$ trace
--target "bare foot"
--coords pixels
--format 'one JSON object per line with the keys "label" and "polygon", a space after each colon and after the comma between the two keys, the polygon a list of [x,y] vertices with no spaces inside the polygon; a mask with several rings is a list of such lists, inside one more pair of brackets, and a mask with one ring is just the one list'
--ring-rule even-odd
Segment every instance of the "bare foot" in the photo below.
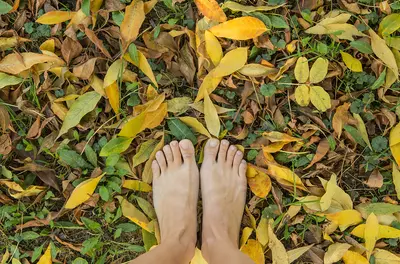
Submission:
{"label": "bare foot", "polygon": [[207,248],[214,243],[229,243],[236,248],[238,248],[239,232],[245,204],[246,192],[246,163],[243,159],[243,153],[234,146],[230,146],[228,141],[222,139],[221,143],[216,139],[210,139],[206,144],[204,152],[204,160],[200,170],[201,178],[201,188],[203,204],[203,231],[202,239],[203,247]]}
{"label": "bare foot", "polygon": [[179,142],[174,141],[164,147],[163,150],[156,153],[156,160],[152,163],[153,175],[153,195],[155,208],[160,227],[161,239],[161,243],[174,244],[178,243],[180,247],[184,248],[183,252],[189,252],[188,256],[184,257],[190,260],[193,255],[197,238],[196,236],[197,226],[197,206],[199,187],[199,173],[195,159],[193,144],[188,140],[183,140]]}

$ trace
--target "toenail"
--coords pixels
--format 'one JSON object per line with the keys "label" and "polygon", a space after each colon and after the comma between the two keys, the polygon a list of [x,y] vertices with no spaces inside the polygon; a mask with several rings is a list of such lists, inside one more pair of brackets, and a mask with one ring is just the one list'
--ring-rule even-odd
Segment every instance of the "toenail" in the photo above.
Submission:
{"label": "toenail", "polygon": [[244,154],[240,151],[238,151],[237,154],[238,156],[242,156]]}
{"label": "toenail", "polygon": [[188,149],[189,146],[188,146],[187,142],[185,142],[181,144],[181,148],[184,149]]}
{"label": "toenail", "polygon": [[176,141],[172,141],[174,142],[171,142],[172,147],[173,146],[177,146],[178,142]]}
{"label": "toenail", "polygon": [[162,151],[158,151],[156,154],[157,156],[161,156],[162,155]]}
{"label": "toenail", "polygon": [[228,141],[224,140],[222,142],[223,145],[228,145],[230,143]]}
{"label": "toenail", "polygon": [[232,145],[230,148],[231,152],[232,151],[236,150],[236,147]]}
{"label": "toenail", "polygon": [[218,140],[216,139],[210,139],[210,142],[209,143],[211,147],[216,147],[218,144]]}
{"label": "toenail", "polygon": [[246,164],[246,161],[245,160],[241,160],[243,161],[240,163],[245,164]]}

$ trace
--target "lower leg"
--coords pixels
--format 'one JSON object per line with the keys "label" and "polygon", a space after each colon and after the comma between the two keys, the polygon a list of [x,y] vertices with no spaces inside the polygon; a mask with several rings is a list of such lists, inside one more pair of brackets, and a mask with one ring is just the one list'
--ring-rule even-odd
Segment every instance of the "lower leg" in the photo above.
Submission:
{"label": "lower leg", "polygon": [[203,202],[203,211],[202,250],[203,255],[209,264],[218,264],[222,263],[239,264],[253,264],[254,262],[246,255],[239,250],[238,245],[240,227],[244,209],[247,185],[246,176],[246,163],[243,159],[243,153],[237,150],[236,146],[229,146],[229,142],[225,140],[220,143],[215,139],[211,139],[206,143],[204,154],[204,159],[201,170],[201,187]]}

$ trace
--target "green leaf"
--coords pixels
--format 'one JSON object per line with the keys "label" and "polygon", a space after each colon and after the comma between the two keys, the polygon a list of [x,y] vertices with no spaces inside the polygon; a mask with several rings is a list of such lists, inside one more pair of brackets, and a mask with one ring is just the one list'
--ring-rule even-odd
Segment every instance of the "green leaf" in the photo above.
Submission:
{"label": "green leaf", "polygon": [[130,58],[137,64],[135,65],[139,65],[139,57],[137,48],[135,44],[133,43],[132,42],[129,46],[128,51]]}
{"label": "green leaf", "polygon": [[82,11],[86,16],[90,16],[90,2],[92,1],[88,0],[84,0],[82,1],[82,5],[81,7]]}
{"label": "green leaf", "polygon": [[271,21],[272,27],[276,28],[285,29],[289,28],[288,24],[286,22],[282,17],[278,16],[269,16],[269,17]]}
{"label": "green leaf", "polygon": [[18,84],[22,82],[23,80],[24,79],[14,76],[3,73],[0,73],[0,89],[4,88],[5,87]]}
{"label": "green leaf", "polygon": [[97,233],[102,233],[102,229],[101,225],[97,222],[94,221],[90,219],[85,217],[80,217],[81,220],[85,226],[87,228]]}
{"label": "green leaf", "polygon": [[83,246],[81,250],[81,254],[85,254],[94,249],[99,242],[99,237],[92,237],[94,238],[90,238],[83,242]]}
{"label": "green leaf", "polygon": [[263,84],[260,89],[261,94],[264,96],[270,97],[271,96],[275,94],[277,90],[276,86],[274,84],[270,83],[266,84]]}
{"label": "green leaf", "polygon": [[122,232],[122,229],[118,228],[114,233],[114,239],[116,239],[120,237]]}
{"label": "green leaf", "polygon": [[386,67],[382,73],[381,73],[379,77],[372,85],[370,89],[373,90],[380,88],[385,82],[386,74],[387,70]]}
{"label": "green leaf", "polygon": [[87,162],[83,159],[83,157],[73,150],[62,149],[58,151],[59,156],[62,161],[73,168],[92,168],[92,166]]}
{"label": "green leaf", "polygon": [[135,232],[138,228],[138,226],[132,223],[131,223],[127,222],[129,223],[122,223],[117,225],[116,227],[120,229],[122,229],[123,232]]}
{"label": "green leaf", "polygon": [[84,259],[80,257],[76,258],[75,260],[73,260],[72,264],[88,264],[88,262]]}
{"label": "green leaf", "polygon": [[259,12],[254,12],[247,15],[260,19],[267,27],[267,28],[271,28],[272,27],[272,23],[270,17],[266,15]]}
{"label": "green leaf", "polygon": [[66,115],[58,136],[59,137],[65,133],[71,128],[79,124],[80,121],[83,117],[94,109],[102,96],[93,90],[92,92],[88,92],[82,95],[77,99],[74,102],[69,110]]}
{"label": "green leaf", "polygon": [[380,23],[378,32],[380,33],[383,37],[388,36],[399,29],[400,27],[400,14],[394,13],[396,14],[391,14],[385,17]]}
{"label": "green leaf", "polygon": [[143,246],[135,245],[130,245],[124,248],[126,249],[126,250],[140,253],[145,252],[145,250]]}
{"label": "green leaf", "polygon": [[144,245],[145,250],[148,252],[153,246],[158,244],[155,235],[143,229],[142,230],[142,237]]}
{"label": "green leaf", "polygon": [[366,42],[359,40],[355,40],[357,41],[352,41],[351,40],[350,45],[359,51],[366,54],[373,54],[373,51],[370,44]]}
{"label": "green leaf", "polygon": [[112,12],[112,18],[115,23],[119,26],[121,25],[124,18],[124,12],[118,11],[114,11],[116,12]]}
{"label": "green leaf", "polygon": [[380,152],[388,148],[388,139],[386,137],[380,136],[376,136],[378,137],[373,138],[371,142],[372,148],[373,148],[375,152]]}
{"label": "green leaf", "polygon": [[7,14],[12,8],[13,7],[6,2],[2,0],[0,0],[0,15]]}
{"label": "green leaf", "polygon": [[362,138],[361,134],[359,133],[358,129],[355,128],[351,126],[347,125],[345,125],[344,128],[353,138],[358,144],[364,147],[367,146]]}
{"label": "green leaf", "polygon": [[175,136],[178,140],[187,139],[189,139],[194,145],[197,143],[197,139],[193,133],[188,126],[186,126],[183,122],[178,119],[176,119],[174,118],[167,121],[171,134]]}
{"label": "green leaf", "polygon": [[22,240],[26,241],[29,240],[33,240],[39,238],[40,236],[39,234],[33,231],[25,231],[27,232],[23,232],[21,235]]}
{"label": "green leaf", "polygon": [[111,155],[107,157],[106,162],[106,166],[109,167],[114,167],[118,162],[120,158],[120,155],[118,154],[111,154]]}
{"label": "green leaf", "polygon": [[90,145],[87,145],[85,149],[85,155],[87,159],[92,165],[96,167],[97,165],[97,155],[96,153]]}
{"label": "green leaf", "polygon": [[147,216],[151,219],[156,219],[156,213],[154,208],[151,204],[151,203],[146,200],[145,199],[138,196],[135,196],[135,198],[139,206]]}
{"label": "green leaf", "polygon": [[32,254],[31,261],[31,262],[35,262],[42,254],[43,248],[43,243],[41,246],[37,247],[36,246]]}
{"label": "green leaf", "polygon": [[384,215],[396,213],[400,212],[400,205],[397,205],[385,203],[371,203],[369,204],[360,204],[359,206],[363,205],[364,209],[366,210],[367,214],[373,213],[377,215]]}
{"label": "green leaf", "polygon": [[117,137],[112,139],[101,149],[100,154],[100,156],[105,157],[106,157],[112,154],[119,154],[127,150],[131,143],[133,139],[134,138],[119,137]]}
{"label": "green leaf", "polygon": [[102,200],[107,202],[109,200],[110,196],[109,192],[107,187],[103,186],[102,185],[99,189],[99,193],[101,198],[102,198]]}

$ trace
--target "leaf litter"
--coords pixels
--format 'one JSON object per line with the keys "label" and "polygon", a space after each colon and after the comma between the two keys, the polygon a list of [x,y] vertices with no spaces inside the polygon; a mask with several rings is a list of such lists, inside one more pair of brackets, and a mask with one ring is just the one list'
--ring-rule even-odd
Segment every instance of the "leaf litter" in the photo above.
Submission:
{"label": "leaf litter", "polygon": [[[265,2],[200,0],[190,1],[95,0],[27,3],[0,0],[1,27],[0,46],[0,204],[0,241],[1,263],[123,263],[159,244],[159,233],[151,198],[151,163],[157,151],[173,140],[190,139],[195,146],[197,160],[201,163],[204,144],[211,137],[226,138],[243,151],[248,162],[247,178],[249,188],[239,248],[256,263],[400,263],[398,244],[400,237],[400,85],[399,78],[400,52],[400,5],[395,1],[300,1],[270,0]],[[191,263],[206,263],[199,249]]]}

